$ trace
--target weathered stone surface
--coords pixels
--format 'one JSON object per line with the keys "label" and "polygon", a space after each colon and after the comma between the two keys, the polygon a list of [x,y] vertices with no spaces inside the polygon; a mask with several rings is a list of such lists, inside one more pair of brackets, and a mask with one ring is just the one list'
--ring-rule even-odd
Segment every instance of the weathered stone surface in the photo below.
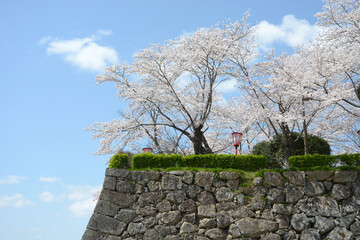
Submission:
{"label": "weathered stone surface", "polygon": [[82,237],[82,239],[80,240],[97,240],[101,239],[101,234],[100,232],[89,229],[87,229]]}
{"label": "weathered stone surface", "polygon": [[309,221],[307,217],[304,213],[300,213],[302,214],[294,214],[291,218],[291,225],[295,231],[300,232],[304,229],[309,226]]}
{"label": "weathered stone surface", "polygon": [[157,210],[154,206],[150,205],[149,206],[145,206],[138,209],[136,209],[136,214],[142,216],[153,216],[156,212]]}
{"label": "weathered stone surface", "polygon": [[280,214],[290,216],[292,213],[292,205],[288,204],[274,204],[273,206],[273,210],[276,214]]}
{"label": "weathered stone surface", "polygon": [[356,215],[357,214],[349,214],[349,215],[341,217],[342,218],[337,218],[335,221],[336,226],[343,227],[343,228],[347,228],[348,229],[350,225],[354,222]]}
{"label": "weathered stone surface", "polygon": [[185,191],[181,190],[177,190],[179,191],[174,191],[167,194],[166,197],[167,200],[172,203],[179,204],[184,201],[187,197]]}
{"label": "weathered stone surface", "polygon": [[171,203],[167,200],[163,200],[163,201],[157,204],[156,207],[159,212],[167,212],[171,210]]}
{"label": "weathered stone surface", "polygon": [[146,217],[142,219],[143,224],[144,224],[147,229],[150,228],[151,228],[157,224],[158,223],[156,218],[154,217]]}
{"label": "weathered stone surface", "polygon": [[274,232],[279,229],[278,228],[278,223],[273,221],[260,219],[248,218],[244,218],[236,222],[236,224],[239,228],[239,229],[243,236],[248,237],[259,237],[264,234],[272,232]]}
{"label": "weathered stone surface", "polygon": [[288,185],[285,190],[286,192],[286,202],[291,203],[296,203],[304,196],[304,192],[302,188],[300,187],[295,187],[291,185]]}
{"label": "weathered stone surface", "polygon": [[269,233],[264,235],[263,235],[260,240],[281,240],[281,237],[278,235],[273,233]]}
{"label": "weathered stone surface", "polygon": [[268,190],[267,198],[268,202],[272,204],[277,203],[283,203],[285,200],[285,195],[283,191],[283,190],[276,188],[272,188]]}
{"label": "weathered stone surface", "polygon": [[209,204],[215,204],[216,202],[216,200],[213,194],[209,192],[205,191],[202,192],[198,195],[197,200],[200,204],[204,205]]}
{"label": "weathered stone surface", "polygon": [[327,235],[326,239],[329,240],[349,240],[353,239],[354,236],[353,233],[346,229],[347,228],[336,227]]}
{"label": "weathered stone surface", "polygon": [[148,229],[145,233],[144,236],[144,240],[162,240],[163,238],[156,230],[152,229]]}
{"label": "weathered stone surface", "polygon": [[136,184],[125,181],[119,180],[116,185],[116,191],[121,193],[125,193],[134,194],[135,192],[135,185]]}
{"label": "weathered stone surface", "polygon": [[196,197],[197,197],[199,193],[201,193],[203,189],[200,187],[196,185],[190,185],[186,187],[185,190],[186,193],[188,198],[196,199]]}
{"label": "weathered stone surface", "polygon": [[180,170],[176,170],[172,171],[169,171],[168,174],[176,175],[179,176],[183,176],[185,172]]}
{"label": "weathered stone surface", "polygon": [[170,174],[164,174],[162,178],[162,189],[165,190],[177,190],[182,189],[182,179],[181,177]]}
{"label": "weathered stone surface", "polygon": [[138,202],[146,202],[146,204],[156,204],[158,203],[165,198],[164,194],[157,192],[146,192],[148,193],[144,193],[140,194]]}
{"label": "weathered stone surface", "polygon": [[209,186],[211,186],[213,182],[215,174],[214,172],[197,172],[195,176],[195,184],[202,187]]}
{"label": "weathered stone surface", "polygon": [[271,209],[265,209],[262,211],[261,218],[263,219],[272,220],[276,219],[274,217],[274,214]]}
{"label": "weathered stone surface", "polygon": [[319,214],[319,215],[327,217],[338,217],[341,215],[340,214],[337,202],[332,198],[330,197],[318,196],[320,197],[315,197],[313,200],[313,204],[315,209]]}
{"label": "weathered stone surface", "polygon": [[187,222],[185,222],[181,225],[180,230],[180,234],[187,233],[192,233],[197,232],[198,229],[192,224]]}
{"label": "weathered stone surface", "polygon": [[263,181],[264,182],[262,177],[255,177],[253,180],[253,185],[255,186],[259,186],[263,185]]}
{"label": "weathered stone surface", "polygon": [[130,172],[124,169],[107,168],[106,171],[105,175],[108,176],[112,177],[116,177],[123,180],[124,179],[128,177],[129,173]]}
{"label": "weathered stone surface", "polygon": [[162,222],[167,225],[174,225],[180,221],[181,219],[181,213],[178,211],[171,211],[169,212],[161,213],[160,217],[161,221]]}
{"label": "weathered stone surface", "polygon": [[222,203],[217,203],[216,206],[216,210],[219,212],[223,211],[227,211],[232,210],[237,208],[237,207],[236,203],[232,202],[220,202]]}
{"label": "weathered stone surface", "polygon": [[184,183],[188,184],[192,184],[194,177],[193,173],[189,171],[186,171],[183,176],[182,179]]}
{"label": "weathered stone surface", "polygon": [[261,211],[265,208],[265,204],[266,204],[264,200],[262,198],[254,197],[253,199],[252,197],[251,206],[252,210],[257,211],[257,210],[261,210]]}
{"label": "weathered stone surface", "polygon": [[216,221],[212,218],[204,218],[200,220],[199,224],[199,228],[212,228],[216,227]]}
{"label": "weathered stone surface", "polygon": [[255,213],[245,206],[241,206],[239,209],[232,211],[231,212],[231,216],[235,219],[240,219],[248,217],[252,218],[255,217]]}
{"label": "weathered stone surface", "polygon": [[99,214],[94,213],[88,224],[87,228],[91,230],[98,231],[114,235],[121,235],[124,230],[125,230],[126,226],[126,224],[115,219],[111,217],[106,216]]}
{"label": "weathered stone surface", "polygon": [[314,227],[318,229],[320,234],[325,234],[331,231],[335,226],[334,222],[327,218],[320,216],[315,216],[315,220],[316,219]]}
{"label": "weathered stone surface", "polygon": [[211,204],[207,205],[202,205],[198,206],[198,217],[215,217],[216,215],[215,205],[214,204]]}
{"label": "weathered stone surface", "polygon": [[223,172],[219,172],[221,173],[219,175],[220,179],[231,180],[239,179],[240,174],[236,172],[232,172],[227,171]]}
{"label": "weathered stone surface", "polygon": [[238,238],[242,236],[240,231],[237,225],[235,224],[231,224],[229,227],[229,234],[233,236],[234,238]]}
{"label": "weathered stone surface", "polygon": [[350,227],[351,232],[355,235],[358,236],[360,236],[360,220],[358,220],[354,222]]}
{"label": "weathered stone surface", "polygon": [[116,192],[104,189],[103,189],[100,195],[99,199],[102,200],[110,202],[115,203],[121,207],[119,208],[127,208],[131,206],[134,202],[136,198],[135,196],[127,194]]}
{"label": "weathered stone surface", "polygon": [[332,189],[332,191],[331,196],[335,198],[334,199],[338,201],[341,200],[349,198],[351,195],[351,191],[347,186],[340,184],[335,184]]}
{"label": "weathered stone surface", "polygon": [[113,217],[116,215],[119,210],[120,207],[117,205],[113,203],[105,201],[99,200],[98,201],[94,211],[101,214]]}
{"label": "weathered stone surface", "polygon": [[288,216],[284,215],[277,215],[275,221],[276,219],[276,221],[279,225],[279,229],[287,229],[289,226],[289,220]]}
{"label": "weathered stone surface", "polygon": [[283,186],[284,184],[284,179],[280,173],[276,172],[265,172],[264,175],[265,184],[276,187]]}
{"label": "weathered stone surface", "polygon": [[323,184],[326,190],[329,191],[332,189],[333,183],[328,181],[324,181]]}
{"label": "weathered stone surface", "polygon": [[184,215],[182,219],[183,222],[188,222],[194,224],[196,223],[196,213],[188,213],[184,214]]}
{"label": "weathered stone surface", "polygon": [[158,192],[161,188],[161,184],[158,182],[154,181],[150,181],[147,185],[150,191],[153,192]]}
{"label": "weathered stone surface", "polygon": [[229,188],[225,187],[220,187],[216,192],[215,196],[217,201],[220,202],[229,202],[233,201],[234,195],[234,194]]}
{"label": "weathered stone surface", "polygon": [[196,205],[194,200],[190,199],[187,200],[183,202],[179,205],[179,209],[181,212],[185,212],[190,213],[196,212]]}
{"label": "weathered stone surface", "polygon": [[283,175],[283,176],[290,181],[290,183],[296,186],[304,186],[305,184],[305,180],[306,180],[305,176],[305,172],[303,171],[292,171],[288,172],[284,172]]}
{"label": "weathered stone surface", "polygon": [[304,190],[305,195],[310,196],[314,196],[321,195],[325,193],[325,189],[322,183],[323,182],[309,182],[307,183],[306,184]]}
{"label": "weathered stone surface", "polygon": [[228,180],[226,184],[226,186],[230,188],[232,190],[237,190],[239,186],[239,180]]}
{"label": "weathered stone surface", "polygon": [[301,233],[300,240],[318,240],[320,239],[320,235],[317,229],[306,229]]}
{"label": "weathered stone surface", "polygon": [[127,230],[131,236],[132,235],[141,234],[146,232],[146,230],[145,226],[141,223],[130,223],[128,226]]}
{"label": "weathered stone surface", "polygon": [[116,185],[116,181],[117,183],[116,177],[114,177],[106,176],[104,180],[103,187],[105,189],[106,189],[110,190],[115,191]]}
{"label": "weathered stone surface", "polygon": [[358,173],[358,171],[335,171],[334,176],[333,182],[335,183],[339,183],[354,182],[356,180]]}
{"label": "weathered stone surface", "polygon": [[165,236],[177,233],[177,230],[175,226],[167,226],[161,225],[157,225],[153,228],[162,236],[165,237]]}
{"label": "weathered stone surface", "polygon": [[226,233],[225,232],[221,230],[216,228],[217,229],[212,229],[208,230],[205,232],[205,236],[211,239],[216,240],[221,240],[225,239],[226,235]]}
{"label": "weathered stone surface", "polygon": [[314,181],[312,180],[319,181],[323,181],[332,177],[334,173],[334,171],[307,171],[306,174],[307,175],[309,180]]}
{"label": "weathered stone surface", "polygon": [[218,212],[217,214],[216,212],[217,226],[217,227],[221,229],[223,228],[227,228],[233,221],[230,217],[228,213],[224,212]]}
{"label": "weathered stone surface", "polygon": [[136,215],[136,211],[128,209],[121,209],[115,217],[118,220],[125,223],[129,223],[135,218],[137,214]]}

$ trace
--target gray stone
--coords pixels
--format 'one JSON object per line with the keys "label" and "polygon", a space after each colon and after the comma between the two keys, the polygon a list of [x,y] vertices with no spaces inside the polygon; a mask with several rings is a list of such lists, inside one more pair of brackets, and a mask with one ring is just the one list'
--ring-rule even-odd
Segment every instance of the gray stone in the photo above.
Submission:
{"label": "gray stone", "polygon": [[253,180],[253,185],[255,186],[259,186],[263,185],[263,181],[264,182],[262,177],[255,177]]}
{"label": "gray stone", "polygon": [[154,206],[150,205],[149,206],[145,206],[138,209],[136,209],[136,211],[137,215],[144,216],[151,216],[156,215],[154,214],[158,211],[157,210]]}
{"label": "gray stone", "polygon": [[276,219],[274,217],[274,215],[271,209],[265,209],[262,211],[261,218],[263,219],[272,220]]}
{"label": "gray stone", "polygon": [[176,175],[179,176],[183,176],[185,172],[180,170],[176,170],[172,171],[169,171],[168,174]]}
{"label": "gray stone", "polygon": [[358,173],[357,171],[335,171],[333,182],[335,183],[339,183],[354,182],[356,180]]}
{"label": "gray stone", "polygon": [[209,186],[211,186],[213,182],[215,174],[214,172],[197,172],[195,175],[195,184],[202,187]]}
{"label": "gray stone", "polygon": [[132,206],[136,199],[136,197],[132,195],[128,194],[121,193],[103,189],[100,195],[99,199],[102,200],[110,202],[115,203],[121,207],[119,208],[128,208],[131,206]]}
{"label": "gray stone", "polygon": [[293,240],[298,239],[296,232],[293,230],[289,230],[291,231],[286,232],[284,236],[284,239],[287,240]]}
{"label": "gray stone", "polygon": [[284,172],[283,175],[283,176],[290,181],[290,183],[296,186],[304,186],[305,184],[305,180],[306,180],[305,176],[305,172],[303,171],[292,171],[288,172]]}
{"label": "gray stone", "polygon": [[156,204],[158,203],[165,198],[164,194],[163,194],[159,192],[146,192],[148,193],[144,193],[140,194],[138,201],[141,202],[146,202],[146,204]]}
{"label": "gray stone", "polygon": [[274,204],[273,206],[273,210],[276,214],[280,214],[290,216],[292,213],[292,205],[288,204]]}
{"label": "gray stone", "polygon": [[116,181],[117,183],[116,177],[114,177],[106,176],[104,180],[103,187],[105,189],[106,189],[110,190],[115,191],[116,185]]}
{"label": "gray stone", "polygon": [[226,186],[230,188],[232,190],[237,190],[239,186],[239,180],[228,180],[226,184]]}
{"label": "gray stone", "polygon": [[286,188],[286,202],[291,203],[296,203],[304,196],[304,192],[302,188],[298,187],[295,187],[291,185],[288,185]]}
{"label": "gray stone", "polygon": [[120,236],[108,235],[106,238],[106,240],[121,240],[124,239]]}
{"label": "gray stone", "polygon": [[126,209],[121,209],[115,217],[118,220],[125,223],[130,223],[136,216],[137,215],[135,211],[134,210]]}
{"label": "gray stone", "polygon": [[310,196],[314,196],[321,195],[325,193],[325,189],[322,183],[323,182],[307,182],[305,186],[304,191],[305,195]]}
{"label": "gray stone", "polygon": [[354,236],[353,237],[353,233],[346,229],[347,228],[336,227],[327,235],[326,239],[329,240],[352,240]]}
{"label": "gray stone", "polygon": [[171,203],[167,200],[163,200],[163,201],[157,204],[156,207],[159,212],[167,212],[171,210]]}
{"label": "gray stone", "polygon": [[323,181],[328,179],[331,178],[334,172],[335,171],[307,171],[306,174],[308,176],[309,180],[314,181],[312,180],[319,181]]}
{"label": "gray stone", "polygon": [[199,228],[212,228],[216,227],[216,221],[212,218],[204,218],[200,220],[199,224]]}
{"label": "gray stone", "polygon": [[162,240],[163,238],[156,230],[152,229],[148,229],[145,233],[144,236],[144,240]]}
{"label": "gray stone", "polygon": [[270,188],[268,192],[267,197],[268,202],[272,204],[277,203],[283,203],[285,200],[285,196],[284,191],[276,188]]}
{"label": "gray stone", "polygon": [[216,188],[227,186],[227,185],[224,181],[220,180],[217,180],[217,179],[213,181],[213,186]]}
{"label": "gray stone", "polygon": [[113,203],[105,201],[99,200],[98,201],[94,211],[101,214],[113,217],[116,215],[119,210],[120,207],[117,205]]}
{"label": "gray stone", "polygon": [[182,179],[181,177],[169,174],[164,174],[162,178],[162,189],[165,190],[177,190],[182,189]]}
{"label": "gray stone", "polygon": [[264,235],[263,235],[260,240],[281,240],[281,237],[278,235],[273,233],[269,233]]}
{"label": "gray stone", "polygon": [[278,228],[278,223],[273,221],[261,219],[248,218],[244,218],[236,222],[236,224],[239,228],[239,229],[243,236],[248,237],[253,237],[255,238],[267,233],[274,232],[279,229]]}
{"label": "gray stone", "polygon": [[183,222],[188,222],[194,224],[195,224],[196,220],[196,213],[188,213],[184,215],[182,219]]}
{"label": "gray stone", "polygon": [[119,180],[116,185],[116,191],[121,193],[125,193],[134,194],[135,192],[135,185],[136,184],[125,181]]}
{"label": "gray stone", "polygon": [[332,189],[333,183],[328,181],[324,181],[323,184],[326,190],[329,191]]}
{"label": "gray stone", "polygon": [[301,232],[301,231],[309,226],[309,221],[307,217],[304,213],[300,213],[302,214],[296,214],[292,215],[291,220],[291,225],[295,231],[296,230],[297,232]]}
{"label": "gray stone", "polygon": [[217,226],[218,228],[223,229],[221,228],[226,228],[233,222],[228,213],[224,212],[218,212],[217,214],[216,212]]}
{"label": "gray stone", "polygon": [[96,231],[101,231],[101,232],[110,234],[115,235],[121,235],[125,229],[126,228],[126,224],[115,219],[111,217],[106,216],[99,214],[94,213],[91,218],[87,227],[88,229]]}
{"label": "gray stone", "polygon": [[335,221],[336,226],[342,227],[345,228],[349,228],[349,227],[355,220],[356,214],[349,214],[349,215],[339,218],[338,217]]}
{"label": "gray stone", "polygon": [[341,200],[349,198],[351,195],[351,191],[347,186],[340,184],[335,184],[332,189],[332,193],[331,194],[334,199],[338,201]]}
{"label": "gray stone", "polygon": [[220,202],[232,202],[234,197],[234,194],[229,188],[225,187],[220,187],[216,192],[215,196],[217,201]]}
{"label": "gray stone", "polygon": [[240,238],[242,236],[240,231],[237,225],[235,224],[231,224],[229,227],[229,234],[230,234],[235,238]]}
{"label": "gray stone", "polygon": [[222,179],[229,180],[234,180],[239,179],[240,174],[236,172],[232,172],[226,171],[224,172],[220,172],[219,176],[221,180]]}
{"label": "gray stone", "polygon": [[152,181],[150,181],[147,185],[150,191],[153,192],[158,192],[160,190],[161,186],[160,182]]}
{"label": "gray stone", "polygon": [[112,177],[116,177],[120,179],[122,179],[122,180],[127,178],[129,174],[129,171],[128,171],[124,169],[107,168],[106,171],[105,175],[108,176]]}
{"label": "gray stone", "polygon": [[245,206],[240,206],[238,210],[231,211],[231,213],[232,217],[236,219],[240,219],[248,217],[252,218],[255,217],[255,213]]}
{"label": "gray stone", "polygon": [[205,232],[205,236],[211,239],[216,240],[221,240],[225,239],[226,235],[226,233],[225,232],[221,230],[216,228],[217,229],[212,229],[208,230]]}
{"label": "gray stone", "polygon": [[325,234],[331,231],[335,227],[335,223],[329,219],[321,216],[315,216],[316,221],[314,227],[318,229],[320,234]]}
{"label": "gray stone", "polygon": [[178,211],[171,211],[169,212],[161,213],[160,216],[161,222],[162,222],[167,225],[174,225],[178,223],[181,219],[181,213]]}
{"label": "gray stone", "polygon": [[187,222],[185,222],[181,225],[180,230],[180,234],[187,233],[192,233],[197,232],[198,229],[192,224]]}
{"label": "gray stone", "polygon": [[301,233],[300,240],[318,240],[320,239],[320,235],[318,231],[319,230],[313,229],[306,229]]}
{"label": "gray stone", "polygon": [[355,235],[358,236],[360,236],[360,221],[358,220],[354,222],[350,227],[351,232]]}
{"label": "gray stone", "polygon": [[185,190],[186,193],[188,198],[190,198],[195,199],[198,195],[198,194],[202,192],[202,188],[196,185],[190,185],[186,187]]}
{"label": "gray stone", "polygon": [[161,225],[157,225],[153,228],[163,237],[165,237],[165,236],[177,233],[177,230],[175,226],[167,226]]}
{"label": "gray stone", "polygon": [[264,200],[260,198],[256,197],[254,197],[253,199],[252,197],[251,206],[252,210],[257,211],[257,210],[261,210],[261,211],[265,208],[265,204],[266,204]]}
{"label": "gray stone", "polygon": [[185,212],[190,213],[196,212],[196,204],[193,199],[189,199],[183,202],[179,205],[179,209],[181,212]]}
{"label": "gray stone", "polygon": [[280,173],[276,172],[265,172],[264,174],[265,184],[276,187],[283,186],[284,184],[284,179]]}
{"label": "gray stone", "polygon": [[333,198],[329,197],[319,196],[320,197],[315,197],[313,200],[313,204],[315,209],[319,214],[319,215],[327,217],[339,217],[340,215],[339,208],[337,203]]}
{"label": "gray stone", "polygon": [[142,221],[145,226],[147,229],[150,228],[151,228],[157,224],[157,221],[155,217],[147,217],[146,219],[145,217]]}
{"label": "gray stone", "polygon": [[179,204],[184,201],[187,197],[185,191],[181,190],[177,190],[179,191],[174,191],[167,194],[166,197],[167,200],[172,203]]}
{"label": "gray stone", "polygon": [[194,177],[192,172],[188,171],[186,171],[183,176],[182,179],[184,183],[188,184],[192,184],[193,180]]}
{"label": "gray stone", "polygon": [[237,208],[237,207],[236,203],[232,202],[220,202],[222,203],[217,203],[216,205],[216,209],[218,212],[223,211],[227,211],[232,210]]}
{"label": "gray stone", "polygon": [[276,219],[276,221],[279,225],[279,229],[287,229],[289,226],[289,220],[288,216],[284,215],[277,215],[275,221]]}
{"label": "gray stone", "polygon": [[198,206],[198,217],[206,217],[204,218],[209,217],[215,217],[216,215],[215,205],[214,204],[210,204],[208,205],[202,205]]}
{"label": "gray stone", "polygon": [[198,195],[197,200],[200,204],[204,205],[209,204],[215,204],[216,202],[216,200],[213,194],[209,192],[205,191],[202,192]]}
{"label": "gray stone", "polygon": [[146,230],[145,226],[141,223],[130,223],[128,226],[127,231],[128,231],[130,235],[142,234],[146,232]]}
{"label": "gray stone", "polygon": [[82,237],[82,239],[80,240],[97,240],[101,239],[101,235],[102,235],[100,232],[89,229],[87,229]]}

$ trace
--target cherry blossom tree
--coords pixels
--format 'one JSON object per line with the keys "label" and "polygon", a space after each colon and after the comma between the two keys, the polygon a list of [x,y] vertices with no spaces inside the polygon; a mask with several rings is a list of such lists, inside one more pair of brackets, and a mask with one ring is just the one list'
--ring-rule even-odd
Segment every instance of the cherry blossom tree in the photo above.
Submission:
{"label": "cherry blossom tree", "polygon": [[[221,124],[223,115],[219,114],[225,101],[217,89],[224,81],[229,81],[235,71],[243,71],[254,57],[254,49],[253,30],[246,22],[247,14],[241,21],[232,23],[228,22],[208,28],[201,28],[189,36],[182,36],[174,40],[167,41],[163,44],[155,44],[135,54],[133,62],[129,64],[115,65],[106,69],[104,74],[97,77],[97,82],[114,82],[118,90],[118,99],[127,103],[127,107],[122,113],[120,119],[104,123],[96,123],[89,128],[94,134],[94,138],[101,138],[101,146],[97,153],[104,154],[119,151],[130,144],[134,147],[143,141],[150,140],[153,146],[160,152],[173,152],[184,153],[189,152],[189,147],[191,143],[193,153],[198,154],[212,153],[223,151],[229,147],[229,140],[223,140],[229,130],[224,129],[225,125]],[[239,63],[234,65],[235,60]]]}

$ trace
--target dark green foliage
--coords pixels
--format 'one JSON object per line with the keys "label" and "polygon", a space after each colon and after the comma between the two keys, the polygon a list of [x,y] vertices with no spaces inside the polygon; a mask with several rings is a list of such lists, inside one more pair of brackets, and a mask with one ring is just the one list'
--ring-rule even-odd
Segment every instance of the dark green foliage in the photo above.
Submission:
{"label": "dark green foliage", "polygon": [[265,168],[267,164],[267,160],[265,156],[245,155],[217,155],[213,154],[199,155],[190,155],[183,157],[180,155],[168,155],[142,154],[138,154],[133,157],[132,164],[133,169],[154,168],[186,167],[199,168],[217,168],[221,169],[228,168],[241,170],[248,171],[254,171]]}
{"label": "dark green foliage", "polygon": [[110,160],[109,168],[130,168],[129,161],[129,156],[127,154],[123,154],[117,153],[119,154],[115,154]]}
{"label": "dark green foliage", "polygon": [[[265,155],[268,159],[268,168],[281,168],[282,166],[281,162],[284,157],[284,152],[281,139],[283,135],[280,135],[280,139],[275,135],[272,140],[260,142],[253,147],[251,154],[258,155]],[[319,137],[309,134],[308,136],[309,154],[313,154],[330,155],[331,151],[330,146],[325,140]],[[304,155],[304,138],[301,136],[295,143],[294,149],[291,154],[292,156],[297,155]],[[298,138],[299,134],[293,132],[292,137],[294,141]]]}
{"label": "dark green foliage", "polygon": [[360,166],[360,153],[356,153],[358,154],[344,154],[335,156],[325,155],[321,155],[317,154],[311,155],[293,156],[289,158],[289,162],[291,167],[297,168],[301,168],[324,167],[339,167],[344,170],[348,168]]}

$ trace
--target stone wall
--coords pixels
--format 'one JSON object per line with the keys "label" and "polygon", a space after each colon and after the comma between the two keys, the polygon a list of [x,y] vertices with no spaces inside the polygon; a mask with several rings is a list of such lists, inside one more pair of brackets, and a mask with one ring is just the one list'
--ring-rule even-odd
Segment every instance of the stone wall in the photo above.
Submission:
{"label": "stone wall", "polygon": [[161,172],[145,171],[141,172],[118,169],[107,169],[102,192],[82,239],[87,240],[148,239],[165,240],[188,239],[200,240],[213,239],[306,239],[360,239],[360,174],[356,171],[335,171],[286,172],[282,173],[272,172],[265,173],[264,178],[258,177],[254,178],[249,182],[245,182],[236,172],[222,172],[218,174],[210,172],[193,172],[183,171]]}

